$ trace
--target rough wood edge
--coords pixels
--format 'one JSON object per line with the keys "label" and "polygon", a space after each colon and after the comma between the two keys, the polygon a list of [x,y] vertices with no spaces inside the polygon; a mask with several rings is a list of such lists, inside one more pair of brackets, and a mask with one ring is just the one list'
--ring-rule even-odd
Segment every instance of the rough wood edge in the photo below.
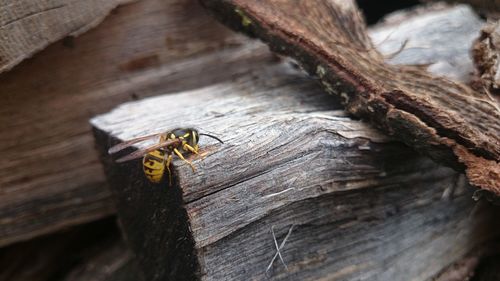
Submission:
{"label": "rough wood edge", "polygon": [[[0,36],[3,40],[0,49],[0,73],[4,72],[9,70],[22,61],[32,56],[52,43],[67,36],[77,36],[98,25],[108,14],[112,10],[120,5],[139,0],[119,0],[107,1],[97,0],[87,1],[85,6],[82,7],[78,1],[74,1],[66,0],[51,7],[44,7],[53,1],[46,1],[40,5],[32,5],[27,1],[21,5],[16,5],[17,0],[12,0],[10,4],[6,3],[2,4],[2,12],[6,16],[0,23]],[[10,15],[14,18],[10,18],[6,15]],[[23,16],[16,18],[17,15]],[[22,0],[17,3],[23,3]]]}
{"label": "rough wood edge", "polygon": [[[235,29],[260,38],[270,45],[273,51],[296,58],[309,73],[322,79],[326,91],[343,97],[347,110],[356,115],[370,120],[377,126],[425,154],[438,161],[459,170],[465,170],[471,184],[500,195],[500,139],[494,132],[500,130],[500,113],[488,98],[475,92],[465,85],[434,77],[419,69],[405,67],[395,68],[388,67],[371,45],[365,32],[365,27],[359,12],[352,2],[338,1],[320,1],[306,7],[282,1],[279,9],[269,2],[201,0],[202,4],[216,15],[222,22]],[[324,34],[315,37],[314,29],[309,30],[308,26],[322,17],[323,23],[315,26],[321,26],[330,20],[326,33],[337,41],[337,47],[326,41],[322,41]],[[475,118],[481,115],[485,117],[489,124],[486,128],[478,129]],[[444,102],[433,102],[444,97],[463,104],[453,109],[444,108],[454,103]],[[400,86],[408,81],[416,81],[417,87]],[[389,84],[384,85],[374,81],[374,76]],[[340,19],[350,19],[349,23],[340,24]],[[315,12],[314,17],[312,12],[300,14],[297,10]],[[458,115],[459,108],[467,110]],[[419,87],[425,88],[423,97],[422,91]],[[438,89],[436,93],[428,94]]]}
{"label": "rough wood edge", "polygon": [[[390,198],[398,193],[398,186],[389,184],[384,188],[379,185],[372,185],[354,177],[352,185],[344,184],[350,180],[328,183],[324,185],[312,183],[310,190],[301,190],[294,193],[281,193],[284,186],[281,181],[271,179],[288,178],[278,176],[272,177],[268,170],[260,171],[253,166],[265,166],[271,163],[279,170],[280,164],[286,163],[282,158],[286,153],[279,149],[286,146],[275,142],[276,148],[268,146],[255,156],[264,155],[266,151],[271,151],[265,164],[252,165],[254,158],[249,154],[241,155],[250,150],[248,146],[238,149],[238,145],[242,141],[229,140],[223,145],[218,144],[209,146],[203,152],[208,152],[208,156],[205,160],[200,159],[194,162],[199,172],[194,176],[190,168],[180,161],[175,161],[174,168],[177,181],[174,188],[165,188],[165,183],[158,185],[152,185],[143,177],[140,158],[133,163],[118,165],[112,162],[112,158],[106,154],[106,150],[117,141],[116,137],[123,139],[145,134],[153,128],[160,131],[167,128],[168,123],[175,123],[179,115],[186,116],[187,121],[195,121],[200,117],[201,128],[207,128],[217,134],[230,137],[231,133],[217,131],[219,125],[227,130],[223,119],[227,111],[234,110],[235,106],[224,106],[224,110],[214,105],[219,99],[227,98],[231,100],[231,93],[236,94],[239,90],[245,98],[250,98],[250,91],[255,95],[261,92],[253,89],[260,84],[255,81],[244,83],[240,82],[239,86],[232,88],[224,85],[217,87],[181,93],[175,96],[161,97],[123,105],[111,113],[95,118],[92,122],[95,127],[97,142],[103,156],[108,175],[119,200],[122,204],[120,213],[129,241],[140,258],[142,263],[151,280],[171,273],[172,267],[165,271],[165,260],[164,251],[158,249],[173,240],[187,241],[194,240],[194,256],[192,251],[187,251],[188,255],[197,260],[200,271],[194,277],[202,280],[223,279],[225,275],[223,267],[214,266],[217,262],[217,258],[226,257],[224,254],[245,242],[258,240],[254,235],[259,235],[259,245],[262,245],[264,225],[275,224],[280,225],[289,224],[292,219],[294,209],[292,205],[309,204],[307,210],[317,208],[319,214],[323,209],[319,203],[330,206],[332,212],[332,216],[341,221],[344,216],[350,217],[348,210],[334,209],[340,205],[347,205],[351,202],[363,199],[369,202],[375,198],[382,198],[386,195]],[[468,209],[473,203],[470,199],[470,189],[464,192],[468,187],[465,180],[460,183],[454,182],[461,188],[459,203],[449,207],[461,213],[460,225],[475,234],[462,236],[459,248],[445,248],[457,257],[470,250],[461,246],[471,247],[466,237],[474,237],[479,240],[484,239],[490,235],[495,235],[496,231],[482,231],[482,227],[486,224],[480,219],[468,222]],[[280,77],[285,80],[280,85],[288,87],[284,92],[283,96],[292,97],[299,96],[299,100],[311,97],[309,102],[320,101],[324,109],[328,96],[322,94],[318,91],[314,91],[316,95],[304,88],[307,80],[302,81],[286,73]],[[444,172],[447,181],[455,178],[456,174],[449,169],[438,166],[427,159],[423,165],[428,169],[416,169],[415,177],[410,177],[405,174],[399,176],[410,182],[422,178],[422,173]],[[173,234],[170,225],[176,225],[175,220],[180,213],[176,213],[170,210],[169,204],[180,204],[186,213],[190,224],[189,232]],[[425,202],[432,201],[445,209],[446,203],[444,205],[436,203],[441,201],[441,191],[437,189],[427,188],[425,197],[421,188],[418,192],[410,192],[406,195],[409,202],[414,202],[408,198],[417,193]],[[358,145],[347,145],[353,140],[345,140],[345,145],[339,145],[339,151],[335,152],[328,146],[326,138],[321,140],[324,150],[337,155],[345,151],[347,155],[351,155],[349,148],[356,150]],[[396,152],[392,153],[406,160],[411,158],[417,162],[419,158],[409,149],[393,145],[383,144],[395,147]],[[258,214],[254,213],[258,208],[252,204],[266,196],[272,196],[273,202],[269,201],[267,205],[260,209],[262,213]],[[292,114],[304,110],[306,115],[310,110],[309,103],[302,101],[296,110],[284,110]],[[441,254],[442,259],[438,269],[426,270],[426,274],[433,274],[440,270],[443,263],[455,261],[445,255]],[[176,112],[165,112],[160,109],[165,106],[157,106],[163,104],[171,104],[175,100],[177,104]],[[273,85],[274,81],[270,81],[269,76],[277,80],[277,76],[269,73],[260,73],[266,85]],[[238,205],[241,211],[248,207],[247,212],[243,211],[237,215],[222,207]],[[293,221],[299,227],[311,227],[315,225],[295,217]],[[289,277],[286,272],[278,267],[273,276],[277,279]],[[308,135],[319,138],[319,134],[314,134],[310,131],[290,130],[299,136]],[[235,138],[249,140],[255,147],[259,141],[270,143],[260,138],[261,134],[256,134],[257,141],[247,137]],[[223,172],[242,177],[232,181],[221,179]],[[253,120],[257,119],[255,115],[264,114],[249,102],[244,104],[252,108]],[[198,101],[200,109],[194,114],[188,114],[188,106],[196,108],[192,101]],[[180,185],[184,197],[179,201],[173,199]],[[203,90],[213,92],[207,99],[213,107],[209,108],[203,94]],[[333,136],[335,132],[323,133],[329,137],[334,139],[333,143],[343,143]],[[273,188],[261,190],[263,184],[258,183],[272,182]],[[309,154],[314,155],[307,146],[292,151],[306,150],[304,158]],[[205,122],[214,115],[217,116],[212,127]],[[278,92],[273,90],[266,93],[265,98],[274,101],[272,93]],[[341,117],[321,124],[341,123]],[[338,159],[340,168],[347,164],[349,160]],[[306,261],[295,266],[293,270],[300,270],[301,266],[308,265]],[[432,176],[420,183],[425,185],[428,181],[437,182]],[[382,158],[387,154],[374,148],[372,153],[380,153]],[[290,147],[294,145],[283,136],[282,140]],[[444,235],[452,238],[455,234],[455,229]],[[366,142],[371,137],[367,137],[352,141]],[[241,271],[232,271],[232,277],[241,275]],[[263,274],[265,266],[259,265],[260,270],[257,274]],[[122,122],[131,118],[135,120],[134,124]],[[347,276],[350,272],[338,274],[330,276]],[[173,213],[176,218],[168,218],[166,213]],[[367,161],[359,161],[358,164],[368,166]],[[349,218],[347,218],[344,227],[350,227]],[[447,222],[448,215],[444,215],[440,218]],[[239,191],[231,196],[231,188]],[[311,198],[302,198],[300,194],[307,194]],[[236,269],[237,265],[228,265],[227,268]],[[343,122],[343,126],[353,130],[355,126],[346,126]],[[223,166],[226,161],[233,169]],[[329,116],[339,113],[327,111]],[[247,252],[242,252],[243,256],[252,256]],[[249,198],[250,204],[245,204],[245,198]],[[375,215],[375,221],[384,220]],[[252,132],[257,132],[248,127],[243,127]],[[377,171],[373,171],[373,175],[377,178]],[[146,237],[142,232],[147,232],[150,236]],[[318,171],[310,165],[311,171]],[[269,106],[261,106],[272,111]],[[367,126],[362,132],[370,130]],[[332,167],[337,165],[325,165],[325,167]],[[176,275],[167,275],[172,279]],[[282,230],[278,237],[283,237]],[[410,154],[402,156],[405,151]],[[158,264],[160,266],[154,266],[153,261]],[[229,263],[234,259],[227,258]],[[130,112],[134,112],[134,116],[130,116]],[[275,202],[278,206],[270,206]],[[249,215],[251,222],[247,224]],[[310,95],[300,95],[307,92]],[[324,224],[316,222],[318,226]],[[271,244],[271,240],[264,239]],[[289,204],[278,205],[284,202]],[[214,174],[220,176],[210,177]],[[255,248],[249,246],[245,249]],[[375,145],[370,142],[370,147]],[[281,159],[276,159],[279,154]],[[235,242],[235,236],[239,239]],[[403,161],[407,163],[414,161]],[[242,159],[241,163],[237,160]]]}

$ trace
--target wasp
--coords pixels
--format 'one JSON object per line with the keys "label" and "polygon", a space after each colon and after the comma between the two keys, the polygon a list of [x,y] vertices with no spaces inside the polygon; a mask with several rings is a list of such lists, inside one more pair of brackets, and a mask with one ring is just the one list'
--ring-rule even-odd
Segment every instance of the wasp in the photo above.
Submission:
{"label": "wasp", "polygon": [[177,128],[170,131],[135,138],[118,144],[112,147],[108,151],[109,155],[115,153],[140,142],[152,139],[158,139],[157,143],[148,147],[136,151],[116,160],[117,163],[120,163],[143,157],[143,170],[146,177],[153,183],[158,183],[162,180],[165,170],[168,172],[170,186],[172,183],[172,176],[170,168],[174,154],[189,165],[195,173],[195,167],[190,161],[186,160],[183,154],[189,153],[198,154],[199,148],[198,144],[200,136],[207,136],[223,143],[220,139],[212,135],[200,133],[195,129],[191,128]]}

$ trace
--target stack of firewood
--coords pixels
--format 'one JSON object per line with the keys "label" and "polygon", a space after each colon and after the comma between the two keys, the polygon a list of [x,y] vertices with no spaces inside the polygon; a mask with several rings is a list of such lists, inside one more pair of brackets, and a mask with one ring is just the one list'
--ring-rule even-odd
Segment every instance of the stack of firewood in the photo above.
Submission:
{"label": "stack of firewood", "polygon": [[[4,13],[0,20],[0,121],[2,159],[0,173],[0,280],[383,280],[482,280],[497,280],[500,249],[499,209],[495,204],[500,193],[500,114],[498,92],[498,26],[484,21],[471,6],[433,3],[395,12],[373,26],[366,27],[359,9],[350,1],[264,1],[124,0],[79,2],[65,1],[8,1],[0,6]],[[153,144],[137,142],[110,156],[108,149],[119,143],[147,135],[175,132],[176,127],[200,133],[197,154],[185,148],[176,134],[169,141],[183,153],[184,161],[166,144],[159,151],[172,154],[173,163],[165,167],[167,158],[157,160],[165,169],[159,183],[146,178],[141,152],[133,160],[118,164],[115,160]],[[257,39],[230,30],[219,21]]]}

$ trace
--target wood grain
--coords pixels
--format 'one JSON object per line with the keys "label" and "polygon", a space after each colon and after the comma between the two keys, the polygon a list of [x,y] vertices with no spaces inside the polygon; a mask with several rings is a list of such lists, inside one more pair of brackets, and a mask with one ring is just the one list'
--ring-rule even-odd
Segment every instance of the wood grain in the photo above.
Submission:
{"label": "wood grain", "polygon": [[[76,38],[69,38],[52,45],[15,69],[0,76],[0,93],[4,99],[0,106],[0,149],[2,156],[0,163],[0,245],[5,245],[104,217],[115,212],[94,146],[87,119],[94,115],[104,112],[120,103],[162,93],[193,89],[249,74],[253,70],[264,67],[274,60],[265,46],[235,35],[209,17],[194,1],[143,0],[117,9],[98,27]],[[464,57],[454,49],[430,55],[428,49],[409,49],[403,51],[397,59],[417,59],[425,56],[438,61],[454,56]],[[390,52],[396,43],[404,41],[407,34],[397,32],[398,26],[390,24],[375,28],[374,35],[394,32],[389,39],[376,46]],[[440,21],[456,25],[455,12],[442,12]],[[474,22],[474,16],[462,8],[464,20]],[[451,68],[440,68],[440,75],[454,75]],[[460,33],[473,32],[454,28],[451,24],[449,29]],[[415,14],[415,26],[421,26]],[[472,72],[466,64],[463,71]]]}
{"label": "wood grain", "polygon": [[66,36],[76,36],[98,25],[108,14],[111,10],[124,3],[131,2],[131,0],[114,0],[110,1],[102,0],[79,1],[63,0],[31,1],[27,0],[9,0],[0,2],[0,36],[1,40],[0,49],[0,73],[10,69],[25,59],[44,48],[50,44]]}
{"label": "wood grain", "polygon": [[[472,71],[474,67],[470,54],[472,43],[477,39],[478,33],[485,23],[468,5],[457,5],[453,6],[441,3],[429,5],[421,5],[409,10],[397,11],[384,17],[382,21],[376,25],[369,28],[369,35],[377,49],[381,52],[390,64],[399,65],[414,65],[424,67],[431,73],[438,76],[443,76],[455,81],[470,83],[474,76]],[[426,28],[431,26],[436,26],[441,28]],[[442,32],[447,30],[452,32]]]}
{"label": "wood grain", "polygon": [[275,59],[263,44],[250,42],[244,37],[231,32],[207,15],[197,2],[180,0],[144,0],[119,8],[98,27],[77,38],[63,40],[53,45],[11,71],[0,75],[0,133],[0,246],[59,230],[68,226],[92,221],[115,213],[94,145],[88,120],[93,115],[104,112],[122,102],[163,93],[199,87],[241,76],[257,66],[261,66]]}
{"label": "wood grain", "polygon": [[[384,136],[363,122],[349,118],[341,111],[339,102],[332,96],[324,95],[317,84],[288,66],[260,68],[258,74],[200,89],[123,104],[111,112],[92,119],[98,146],[101,151],[107,174],[117,199],[118,212],[127,240],[137,255],[147,280],[261,280],[266,279],[266,268],[275,252],[270,229],[274,225],[280,242],[292,224],[294,229],[282,253],[288,267],[288,271],[277,261],[267,276],[277,280],[332,280],[336,279],[403,280],[427,280],[438,275],[446,267],[499,234],[495,218],[499,211],[488,205],[470,216],[475,203],[471,199],[471,188],[459,174],[417,154],[409,148]],[[167,181],[152,186],[142,174],[140,159],[124,164],[116,164],[106,150],[117,141],[169,129],[175,122],[176,126],[193,126],[222,138],[224,145],[209,139],[200,139],[201,157],[189,156],[198,170],[194,174],[187,165],[178,159],[174,161],[175,187],[168,187]],[[452,200],[443,199],[444,191],[453,187]],[[174,103],[176,107],[166,112],[162,107]]]}
{"label": "wood grain", "polygon": [[386,63],[383,56],[375,50],[367,34],[365,25],[354,1],[329,0],[319,1],[248,1],[232,0],[220,1],[202,0],[203,5],[222,21],[231,27],[262,39],[276,52],[296,59],[308,73],[321,79],[326,91],[341,97],[346,108],[350,113],[370,121],[379,128],[439,162],[466,173],[471,184],[500,195],[500,114],[495,101],[464,84],[437,77],[416,66],[394,66]]}

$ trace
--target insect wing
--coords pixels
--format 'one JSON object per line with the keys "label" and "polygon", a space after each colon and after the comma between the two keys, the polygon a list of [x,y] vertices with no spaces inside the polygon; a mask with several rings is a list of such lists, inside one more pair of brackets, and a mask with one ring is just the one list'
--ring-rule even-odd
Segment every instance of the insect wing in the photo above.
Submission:
{"label": "insect wing", "polygon": [[118,144],[112,147],[108,150],[108,154],[112,154],[122,150],[136,143],[150,139],[161,135],[163,133],[157,133],[155,134],[149,135],[135,138]]}
{"label": "insect wing", "polygon": [[171,145],[172,145],[177,143],[181,141],[178,139],[175,139],[171,140],[150,146],[144,149],[139,150],[120,158],[116,160],[117,163],[121,163],[124,162],[143,157],[146,154],[152,151]]}

